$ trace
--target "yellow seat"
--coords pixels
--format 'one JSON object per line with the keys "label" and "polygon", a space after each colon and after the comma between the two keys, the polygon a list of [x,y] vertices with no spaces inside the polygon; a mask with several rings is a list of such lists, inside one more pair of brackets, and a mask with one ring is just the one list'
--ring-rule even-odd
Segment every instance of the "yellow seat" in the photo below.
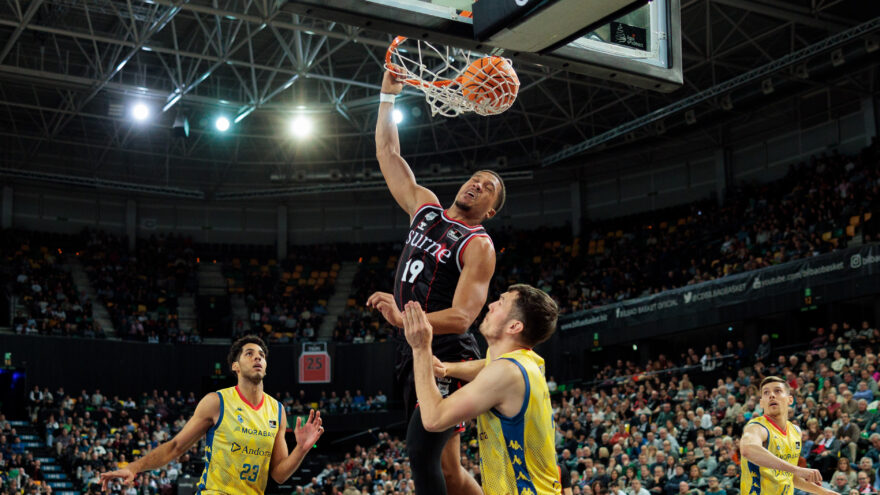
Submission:
{"label": "yellow seat", "polygon": [[615,235],[617,238],[621,238],[623,235],[623,231],[621,230],[617,230],[619,231],[616,231]]}
{"label": "yellow seat", "polygon": [[275,266],[277,265],[277,261],[274,259],[270,259],[268,262],[268,266]]}
{"label": "yellow seat", "polygon": [[333,271],[337,271],[341,268],[340,264],[336,263],[332,264],[331,268]]}
{"label": "yellow seat", "polygon": [[872,213],[870,212],[866,212],[864,215],[864,220],[865,222],[869,221],[872,217]]}
{"label": "yellow seat", "polygon": [[850,218],[849,225],[852,226],[857,226],[859,225],[861,220],[860,216],[853,216]]}
{"label": "yellow seat", "polygon": [[823,233],[821,237],[823,241],[830,241],[832,238],[832,232],[828,231],[830,232],[827,232]]}
{"label": "yellow seat", "polygon": [[854,237],[855,235],[855,226],[853,225],[848,225],[845,230],[846,230],[846,235],[849,237]]}
{"label": "yellow seat", "polygon": [[347,301],[347,306],[352,307],[354,307],[356,304],[356,300],[353,298],[349,298]]}
{"label": "yellow seat", "polygon": [[542,259],[541,256],[535,256],[533,259],[533,263],[538,264],[540,264]]}
{"label": "yellow seat", "polygon": [[249,265],[252,266],[259,266],[259,261],[255,258],[251,258],[249,262]]}

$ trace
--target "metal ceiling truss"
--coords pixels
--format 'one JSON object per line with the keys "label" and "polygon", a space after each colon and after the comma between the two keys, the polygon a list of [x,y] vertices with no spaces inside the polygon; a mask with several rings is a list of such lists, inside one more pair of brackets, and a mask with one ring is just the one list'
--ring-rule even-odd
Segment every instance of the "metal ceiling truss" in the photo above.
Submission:
{"label": "metal ceiling truss", "polygon": [[[343,178],[361,176],[376,168],[372,141],[384,55],[392,35],[310,17],[297,4],[271,0],[40,0],[10,0],[0,5],[0,153],[6,167],[51,173],[78,174],[92,179],[207,191],[214,197],[250,190],[264,191],[271,175],[318,174],[337,169]],[[682,11],[685,87],[668,95],[596,80],[557,69],[517,64],[522,86],[515,106],[500,117],[430,118],[420,93],[407,91],[398,101],[407,118],[400,131],[404,155],[418,172],[439,163],[460,171],[477,163],[496,163],[505,155],[508,169],[532,169],[567,145],[604,136],[639,138],[653,134],[635,125],[620,133],[621,126],[675,104],[712,105],[704,96],[721,83],[856,26],[857,22],[836,11],[832,2],[745,0],[683,0]],[[291,140],[283,130],[289,116],[306,112],[316,120],[319,131],[307,142]],[[144,126],[131,123],[126,110],[133,98],[152,104],[154,119]],[[169,130],[177,115],[188,116],[193,126],[189,139],[175,138]],[[236,124],[223,136],[212,130],[213,117],[223,114]],[[847,91],[873,92],[873,83],[853,80]]]}

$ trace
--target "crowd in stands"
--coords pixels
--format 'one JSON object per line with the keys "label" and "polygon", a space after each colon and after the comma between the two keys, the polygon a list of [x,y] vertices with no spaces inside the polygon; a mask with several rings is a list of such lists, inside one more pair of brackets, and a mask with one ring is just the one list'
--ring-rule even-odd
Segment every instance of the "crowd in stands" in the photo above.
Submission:
{"label": "crowd in stands", "polygon": [[184,292],[195,292],[197,285],[195,266],[196,262],[191,239],[171,234],[161,234],[138,240],[134,254],[129,252],[126,238],[101,231],[87,229],[81,234],[82,260],[97,295],[106,306],[119,338],[153,342],[186,342],[192,337],[181,331],[178,321],[178,297]]}
{"label": "crowd in stands", "polygon": [[392,292],[391,283],[401,246],[387,243],[383,243],[364,247],[365,256],[361,258],[352,285],[352,291],[343,312],[339,317],[332,337],[333,341],[351,343],[369,343],[385,339],[390,335],[391,329],[381,318],[375,310],[366,307],[366,300],[376,291]]}
{"label": "crowd in stands", "polygon": [[586,225],[581,238],[535,243],[534,238],[548,238],[546,233],[515,232],[500,236],[495,245],[506,248],[495,270],[505,278],[499,282],[504,286],[511,281],[524,282],[540,287],[555,297],[565,312],[587,309],[760,268],[809,257],[846,247],[856,237],[862,242],[877,241],[877,219],[873,218],[880,196],[880,150],[876,144],[856,156],[832,155],[815,158],[793,166],[784,178],[767,184],[744,184],[729,192],[722,207],[713,201]]}
{"label": "crowd in stands", "polygon": [[[582,236],[572,238],[570,228],[544,228],[537,231],[496,230],[487,224],[498,251],[493,293],[502,293],[511,283],[528,283],[551,293],[565,313],[584,310],[820,254],[849,246],[854,240],[863,243],[878,241],[880,185],[880,150],[877,143],[855,156],[832,154],[792,166],[784,178],[767,184],[744,184],[729,192],[722,207],[712,200],[629,217],[584,224]],[[392,332],[380,315],[361,306],[373,290],[390,290],[400,244],[388,244],[376,249],[381,255],[370,263],[363,263],[358,274],[357,290],[343,322],[334,334],[334,340],[345,342],[371,342]]]}
{"label": "crowd in stands", "polygon": [[[880,346],[880,332],[866,321],[858,325],[832,324],[826,333],[822,328],[803,340],[803,351],[776,353],[768,334],[753,349],[740,342],[728,342],[720,349],[709,347],[702,354],[691,348],[674,358],[661,355],[644,363],[620,362],[602,369],[583,386],[565,388],[549,378],[557,432],[558,462],[570,476],[573,494],[607,495],[740,495],[741,478],[739,440],[749,419],[761,415],[758,386],[763,378],[771,375],[785,377],[795,398],[789,419],[802,430],[802,456],[810,467],[821,470],[826,487],[842,495],[880,492],[880,431],[878,350]],[[381,433],[376,444],[366,449],[358,447],[341,462],[329,463],[324,471],[296,493],[388,494],[411,493],[410,476],[403,443]],[[462,438],[462,463],[477,480],[481,479],[476,432],[473,421]]]}
{"label": "crowd in stands", "polygon": [[314,246],[300,246],[292,250],[286,259],[279,261],[274,259],[262,260],[255,258],[247,260],[232,258],[224,264],[223,271],[226,278],[229,294],[243,294],[249,313],[249,323],[237,322],[233,329],[233,338],[255,332],[270,343],[286,343],[305,340],[314,340],[327,311],[328,300],[334,294],[334,284],[340,268],[342,250],[339,245],[318,245]]}
{"label": "crowd in stands", "polygon": [[[795,399],[788,419],[802,431],[802,456],[809,466],[820,470],[827,487],[843,495],[880,492],[880,399],[878,359],[880,331],[867,321],[858,324],[842,323],[805,333],[800,350],[778,352],[767,334],[753,347],[734,341],[699,352],[690,348],[676,356],[660,355],[643,363],[621,362],[604,367],[582,385],[565,387],[548,378],[557,432],[558,462],[570,476],[574,494],[612,495],[740,495],[740,438],[748,419],[761,415],[758,386],[766,375],[785,377]],[[119,467],[178,432],[198,400],[193,394],[154,392],[135,398],[105,397],[100,392],[72,394],[35,389],[29,399],[30,417],[68,473],[87,488],[100,471]],[[373,445],[355,450],[325,465],[321,472],[296,489],[298,493],[356,494],[412,494],[411,472],[402,440],[380,432]],[[327,391],[313,398],[301,392],[277,394],[288,415],[299,415],[316,406],[329,415],[383,409],[388,400],[380,390],[375,396]],[[203,465],[198,447],[164,469],[140,475],[136,493],[161,493],[183,474],[198,477]],[[0,477],[7,486],[16,473],[24,483],[36,468],[35,456],[20,447],[15,432],[7,429],[0,439]],[[478,441],[473,421],[462,438],[462,463],[473,476],[480,478]]]}
{"label": "crowd in stands", "polygon": [[104,337],[103,329],[93,319],[92,302],[83,296],[80,289],[73,282],[70,272],[64,265],[64,252],[62,248],[69,240],[62,236],[47,234],[37,235],[23,231],[4,230],[0,236],[0,257],[5,275],[11,286],[11,294],[15,297],[20,308],[14,312],[11,328],[18,334],[99,337]]}

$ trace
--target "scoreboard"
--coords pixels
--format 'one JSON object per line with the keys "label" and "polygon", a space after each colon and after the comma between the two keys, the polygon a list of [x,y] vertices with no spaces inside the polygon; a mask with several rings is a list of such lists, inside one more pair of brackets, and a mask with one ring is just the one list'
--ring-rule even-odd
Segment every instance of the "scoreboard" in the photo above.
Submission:
{"label": "scoreboard", "polygon": [[303,344],[301,355],[299,358],[299,384],[324,383],[329,383],[331,380],[331,358],[327,351],[325,342],[307,342]]}

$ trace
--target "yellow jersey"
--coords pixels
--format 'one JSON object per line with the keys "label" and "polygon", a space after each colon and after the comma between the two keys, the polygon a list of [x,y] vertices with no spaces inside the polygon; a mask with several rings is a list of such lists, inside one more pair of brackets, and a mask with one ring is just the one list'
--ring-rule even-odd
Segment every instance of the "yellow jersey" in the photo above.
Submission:
{"label": "yellow jersey", "polygon": [[282,409],[278,401],[264,393],[259,404],[253,405],[244,398],[236,386],[217,391],[220,401],[220,412],[217,423],[207,432],[205,452],[205,467],[197,487],[197,493],[208,495],[263,495],[268,480],[270,462],[276,435],[280,434]]}
{"label": "yellow jersey", "polygon": [[[792,473],[762,467],[749,461],[743,456],[741,460],[741,495],[792,495],[794,490]],[[801,450],[801,430],[795,425],[787,420],[785,426],[781,427],[765,416],[760,416],[751,419],[746,426],[757,424],[767,430],[768,438],[765,448],[777,457],[793,465],[797,466]]]}
{"label": "yellow jersey", "polygon": [[561,486],[556,462],[555,441],[555,428],[549,393],[544,374],[544,359],[531,350],[524,349],[502,354],[498,359],[506,359],[517,365],[525,380],[525,390],[522,408],[514,417],[508,417],[493,409],[477,417],[479,438],[480,463],[483,491],[485,495],[538,495],[561,494]]}

